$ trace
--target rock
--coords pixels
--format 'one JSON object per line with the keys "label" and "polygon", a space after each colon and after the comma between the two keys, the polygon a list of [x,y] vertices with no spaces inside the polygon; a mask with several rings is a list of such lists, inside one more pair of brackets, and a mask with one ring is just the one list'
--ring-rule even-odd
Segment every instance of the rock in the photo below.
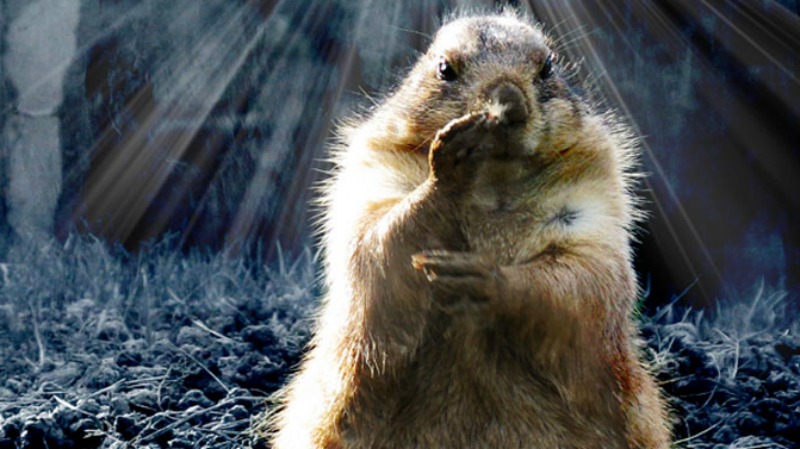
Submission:
{"label": "rock", "polygon": [[780,391],[791,390],[795,390],[798,388],[791,388],[797,386],[797,381],[787,372],[776,372],[771,372],[768,378],[764,383],[766,388],[771,392],[776,393]]}
{"label": "rock", "polygon": [[714,432],[712,439],[714,442],[721,443],[729,444],[733,442],[735,438],[739,436],[735,429],[728,425],[724,425]]}
{"label": "rock", "polygon": [[0,387],[0,399],[9,399],[17,397],[18,396],[14,392],[9,389],[4,387]]}
{"label": "rock", "polygon": [[121,346],[125,351],[142,353],[147,351],[149,345],[148,345],[147,341],[142,338],[133,338],[123,342]]}
{"label": "rock", "polygon": [[129,415],[123,415],[119,416],[115,419],[114,426],[116,432],[120,434],[122,438],[128,441],[132,440],[143,430],[143,426],[139,423],[143,416],[139,414],[131,414]]}
{"label": "rock", "polygon": [[121,351],[117,356],[115,361],[119,367],[124,367],[137,366],[141,364],[143,359],[141,352],[127,351]]}
{"label": "rock", "polygon": [[51,419],[43,419],[27,423],[22,431],[20,449],[37,449],[49,447],[66,448],[74,447],[71,441],[67,440],[63,432],[57,424]]}
{"label": "rock", "polygon": [[246,388],[273,390],[277,388],[287,374],[282,365],[275,363],[269,358],[258,353],[252,354],[252,353],[242,359],[238,368],[237,373],[234,379],[238,384]]}
{"label": "rock", "polygon": [[791,336],[783,336],[779,341],[775,343],[774,348],[777,353],[786,361],[790,360],[794,356],[800,355],[800,338]]}
{"label": "rock", "polygon": [[796,412],[794,414],[788,417],[790,419],[783,419],[777,422],[775,426],[775,434],[784,438],[790,441],[797,438],[798,435],[800,435],[800,420],[796,417],[799,416]]}
{"label": "rock", "polygon": [[756,434],[760,433],[763,420],[754,414],[749,412],[742,412],[737,416],[735,418],[735,422],[740,434]]}
{"label": "rock", "polygon": [[114,415],[122,415],[126,414],[130,412],[130,407],[128,401],[118,396],[113,396],[110,401],[111,410]]}
{"label": "rock", "polygon": [[176,343],[178,346],[189,345],[199,346],[201,347],[207,344],[210,337],[207,332],[192,325],[193,326],[182,326],[176,338]]}
{"label": "rock", "polygon": [[85,417],[70,425],[67,434],[76,442],[78,447],[87,449],[100,446],[105,438],[103,435],[98,433],[97,431],[102,430],[102,426],[94,419]]}
{"label": "rock", "polygon": [[148,389],[144,388],[131,391],[126,395],[132,410],[148,414],[154,413],[158,408],[158,398],[155,392]]}
{"label": "rock", "polygon": [[20,395],[28,391],[31,386],[30,380],[26,379],[20,379],[13,377],[6,380],[6,387],[13,392],[18,395]]}
{"label": "rock", "polygon": [[790,409],[788,405],[775,398],[767,397],[759,401],[749,408],[762,419],[763,419],[769,428],[770,428],[781,418],[790,414]]}
{"label": "rock", "polygon": [[178,408],[183,409],[193,406],[199,406],[202,408],[206,408],[211,407],[214,403],[206,397],[202,390],[193,389],[186,392],[186,393],[181,399],[178,404]]}
{"label": "rock", "polygon": [[716,386],[715,382],[709,379],[698,376],[691,376],[682,378],[675,382],[675,391],[678,395],[685,396],[689,395],[702,396],[702,395],[709,396]]}
{"label": "rock", "polygon": [[75,405],[79,409],[85,413],[93,415],[99,415],[102,411],[102,407],[98,403],[96,399],[92,398],[84,398],[77,401]]}
{"label": "rock", "polygon": [[71,408],[60,406],[52,414],[55,421],[57,425],[63,429],[68,429],[72,423],[77,422],[83,415],[78,411]]}
{"label": "rock", "polygon": [[69,362],[60,366],[56,366],[49,372],[43,374],[39,377],[41,382],[50,382],[59,386],[63,387],[71,385],[76,380],[83,375],[84,366],[76,362]]}
{"label": "rock", "polygon": [[[162,447],[167,445],[170,440],[174,438],[174,429],[168,430],[161,430],[155,435],[149,437],[147,442],[154,442]],[[163,416],[155,416],[150,423],[150,426],[154,429],[164,429],[172,423],[172,421]],[[149,435],[153,435],[150,432]]]}
{"label": "rock", "polygon": [[112,317],[100,321],[97,326],[96,333],[96,338],[101,341],[114,342],[122,342],[126,340],[130,337],[127,327],[124,322],[118,318]]}
{"label": "rock", "polygon": [[271,348],[277,347],[278,340],[270,326],[266,325],[252,325],[244,328],[241,333],[243,340],[253,345],[256,349]]}
{"label": "rock", "polygon": [[86,376],[82,381],[88,389],[97,390],[110,386],[119,380],[121,376],[121,371],[113,359],[107,358],[102,360],[99,366],[86,371]]}
{"label": "rock", "polygon": [[16,440],[20,435],[22,426],[18,419],[19,418],[13,418],[4,422],[2,429],[2,435],[12,440]]}
{"label": "rock", "polygon": [[250,416],[250,412],[242,405],[237,405],[233,407],[228,411],[236,420],[241,420],[245,419]]}

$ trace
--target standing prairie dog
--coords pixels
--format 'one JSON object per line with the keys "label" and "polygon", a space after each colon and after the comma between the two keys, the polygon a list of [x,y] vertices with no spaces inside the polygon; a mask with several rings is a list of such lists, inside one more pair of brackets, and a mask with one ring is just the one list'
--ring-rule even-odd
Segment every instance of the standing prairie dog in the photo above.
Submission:
{"label": "standing prairie dog", "polygon": [[670,438],[664,406],[651,376],[640,364],[631,312],[638,289],[631,265],[630,232],[637,213],[630,189],[635,146],[631,134],[608,115],[595,113],[571,92],[541,30],[514,12],[496,15],[461,17],[446,23],[397,90],[368,116],[345,128],[334,154],[335,172],[322,189],[326,293],[311,347],[299,370],[279,396],[281,404],[268,422],[274,449],[513,448],[566,449],[668,448]]}

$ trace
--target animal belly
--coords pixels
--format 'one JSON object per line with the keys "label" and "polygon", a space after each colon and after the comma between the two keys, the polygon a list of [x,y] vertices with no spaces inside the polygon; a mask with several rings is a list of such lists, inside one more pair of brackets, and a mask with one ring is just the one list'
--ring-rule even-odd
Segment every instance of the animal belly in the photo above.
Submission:
{"label": "animal belly", "polygon": [[[375,433],[360,439],[370,443],[362,447],[397,448],[469,448],[606,449],[625,448],[624,427],[617,413],[612,411],[595,415],[567,399],[569,386],[560,384],[541,370],[523,367],[523,362],[500,354],[467,353],[463,343],[454,345],[445,338],[436,350],[427,350],[393,385],[374,398],[373,405],[380,409],[368,414],[383,417],[369,425]],[[611,391],[607,386],[598,386],[598,391]],[[473,341],[471,351],[479,349]],[[608,400],[598,394],[598,401]]]}

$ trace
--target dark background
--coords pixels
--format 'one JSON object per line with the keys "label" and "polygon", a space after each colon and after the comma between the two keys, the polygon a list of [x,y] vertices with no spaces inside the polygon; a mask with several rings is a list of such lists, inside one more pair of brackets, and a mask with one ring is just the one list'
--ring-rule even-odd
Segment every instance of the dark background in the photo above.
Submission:
{"label": "dark background", "polygon": [[[311,244],[308,187],[318,180],[334,120],[391,88],[425,47],[441,16],[462,2],[434,1],[400,2],[357,1],[179,0],[73,0],[79,7],[77,25],[71,32],[76,42],[61,72],[31,71],[29,86],[13,80],[8,69],[16,63],[10,38],[0,43],[4,57],[0,70],[0,125],[5,141],[0,167],[0,258],[31,235],[52,234],[63,241],[72,232],[94,233],[135,251],[142,242],[168,235],[183,249],[205,247],[267,258],[298,253]],[[795,179],[800,172],[800,69],[800,12],[796,1],[663,0],[626,2],[545,0],[513,3],[533,14],[556,40],[563,59],[580,62],[587,98],[602,108],[613,109],[643,137],[642,167],[649,175],[639,190],[651,215],[638,234],[636,266],[651,304],[663,304],[680,294],[691,305],[708,306],[721,297],[746,297],[761,280],[771,287],[797,293],[800,282],[800,190]],[[63,81],[63,100],[51,114],[59,124],[58,182],[14,161],[14,152],[40,152],[10,138],[16,117],[29,117],[17,107],[23,94],[55,79]],[[9,36],[15,20],[36,2],[0,1],[0,33]],[[58,191],[57,199],[30,213],[19,204],[32,203],[47,185]],[[21,196],[10,187],[25,176],[37,181]],[[468,7],[492,8],[491,2],[474,1]]]}

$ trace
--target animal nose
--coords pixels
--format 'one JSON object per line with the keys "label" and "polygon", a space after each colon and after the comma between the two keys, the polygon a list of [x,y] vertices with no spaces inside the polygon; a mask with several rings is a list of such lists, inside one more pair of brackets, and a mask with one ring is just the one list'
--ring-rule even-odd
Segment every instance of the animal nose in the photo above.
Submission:
{"label": "animal nose", "polygon": [[489,88],[488,96],[490,113],[494,113],[493,107],[497,108],[499,113],[497,119],[502,124],[513,125],[525,122],[529,114],[526,98],[522,90],[514,84],[510,82],[502,82]]}

